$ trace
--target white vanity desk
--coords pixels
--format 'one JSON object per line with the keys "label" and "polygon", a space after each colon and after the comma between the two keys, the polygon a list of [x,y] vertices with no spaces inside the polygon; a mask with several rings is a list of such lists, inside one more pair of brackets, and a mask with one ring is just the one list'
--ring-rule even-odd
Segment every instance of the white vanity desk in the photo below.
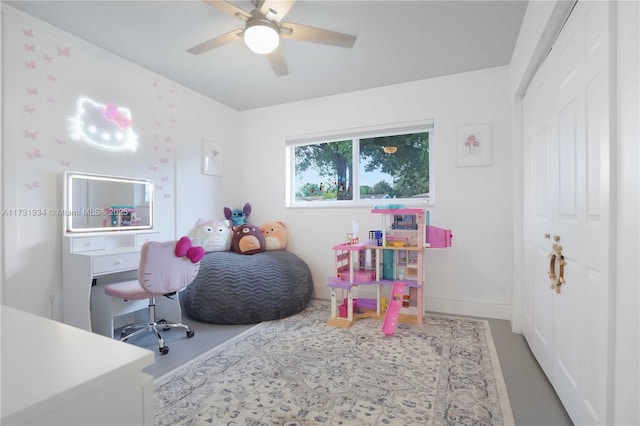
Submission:
{"label": "white vanity desk", "polygon": [[5,306],[0,306],[2,344],[1,349],[1,371],[2,383],[0,424],[13,425],[154,425],[153,396],[153,378],[142,370],[154,362],[154,352],[113,340],[51,320]]}
{"label": "white vanity desk", "polygon": [[[109,280],[114,274],[129,271],[137,270],[140,259],[140,248],[145,241],[158,240],[160,236],[159,232],[147,231],[118,231],[87,234],[68,234],[63,237],[63,319],[64,323],[89,331],[94,331],[104,335],[113,336],[112,331],[107,330],[103,324],[92,325],[91,314],[91,306],[92,284],[95,278]],[[115,300],[113,303],[132,304],[138,304],[127,308],[129,311],[147,308],[147,300],[126,302]]]}
{"label": "white vanity desk", "polygon": [[[125,301],[105,295],[103,284],[137,279],[141,247],[147,241],[162,239],[160,233],[153,230],[153,192],[155,187],[153,181],[145,179],[94,174],[81,172],[64,171],[64,206],[67,213],[63,218],[63,323],[113,338],[114,318],[137,312],[135,322],[148,322],[147,313],[140,311],[148,307],[148,300]],[[180,310],[177,301],[161,297],[156,299],[157,314],[168,321],[180,322]]]}

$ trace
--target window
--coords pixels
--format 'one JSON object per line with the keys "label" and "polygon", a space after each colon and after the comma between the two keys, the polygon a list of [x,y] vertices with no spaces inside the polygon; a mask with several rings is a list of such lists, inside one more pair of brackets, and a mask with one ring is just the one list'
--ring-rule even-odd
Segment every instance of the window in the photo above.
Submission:
{"label": "window", "polygon": [[430,141],[433,128],[432,122],[408,125],[392,126],[373,129],[362,129],[330,135],[295,137],[287,139],[287,151],[289,163],[288,184],[288,206],[351,205],[371,205],[391,202],[382,200],[394,199],[393,203],[422,204],[432,201]]}

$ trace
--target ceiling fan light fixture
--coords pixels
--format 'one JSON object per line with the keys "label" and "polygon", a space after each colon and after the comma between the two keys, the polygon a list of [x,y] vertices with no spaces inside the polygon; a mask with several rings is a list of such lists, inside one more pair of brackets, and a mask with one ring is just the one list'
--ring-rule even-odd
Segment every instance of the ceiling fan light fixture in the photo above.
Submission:
{"label": "ceiling fan light fixture", "polygon": [[254,52],[260,54],[267,54],[272,52],[279,46],[279,34],[276,24],[267,20],[251,20],[247,22],[243,37],[246,45]]}

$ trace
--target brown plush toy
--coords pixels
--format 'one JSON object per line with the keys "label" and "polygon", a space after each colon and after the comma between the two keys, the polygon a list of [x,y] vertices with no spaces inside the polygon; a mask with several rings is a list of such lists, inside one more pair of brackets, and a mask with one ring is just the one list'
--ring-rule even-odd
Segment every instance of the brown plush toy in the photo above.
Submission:
{"label": "brown plush toy", "polygon": [[266,249],[266,244],[264,236],[258,227],[250,224],[245,224],[233,227],[232,246],[232,250],[237,253],[249,255],[265,251]]}

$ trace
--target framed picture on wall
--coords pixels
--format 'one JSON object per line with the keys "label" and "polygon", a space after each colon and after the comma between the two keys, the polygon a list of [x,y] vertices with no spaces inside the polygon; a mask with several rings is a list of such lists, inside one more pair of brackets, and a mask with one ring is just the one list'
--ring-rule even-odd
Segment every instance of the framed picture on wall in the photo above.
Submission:
{"label": "framed picture on wall", "polygon": [[487,166],[491,164],[491,128],[490,123],[484,123],[480,124],[476,124],[462,125],[457,127],[456,138],[456,166],[460,167],[473,166]]}
{"label": "framed picture on wall", "polygon": [[203,140],[202,149],[202,173],[215,176],[223,176],[223,146],[216,142],[205,140]]}

